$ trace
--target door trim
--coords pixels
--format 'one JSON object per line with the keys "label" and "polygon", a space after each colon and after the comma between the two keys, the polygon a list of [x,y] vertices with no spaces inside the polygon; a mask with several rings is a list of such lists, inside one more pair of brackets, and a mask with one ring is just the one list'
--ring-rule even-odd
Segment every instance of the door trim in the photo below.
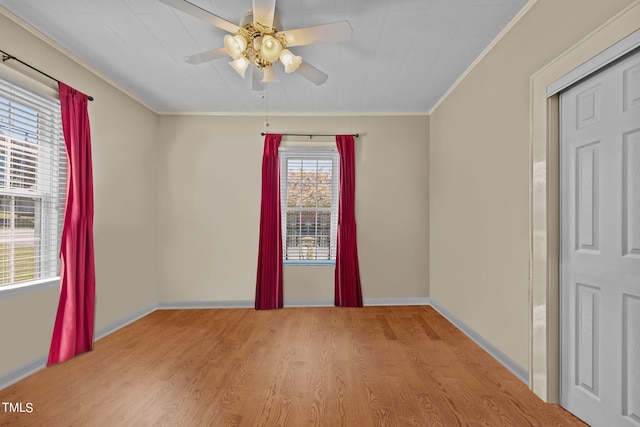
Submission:
{"label": "door trim", "polygon": [[640,28],[629,35],[592,58],[547,86],[547,98],[557,94],[572,85],[598,71],[640,46]]}
{"label": "door trim", "polygon": [[530,314],[529,318],[530,336],[529,379],[530,388],[545,401],[555,403],[559,401],[560,374],[559,346],[559,256],[559,98],[556,92],[549,97],[547,89],[581,67],[589,67],[588,62],[640,29],[640,0],[637,0],[571,48],[533,75],[530,82],[531,116],[530,149],[530,219],[529,223],[530,247]]}

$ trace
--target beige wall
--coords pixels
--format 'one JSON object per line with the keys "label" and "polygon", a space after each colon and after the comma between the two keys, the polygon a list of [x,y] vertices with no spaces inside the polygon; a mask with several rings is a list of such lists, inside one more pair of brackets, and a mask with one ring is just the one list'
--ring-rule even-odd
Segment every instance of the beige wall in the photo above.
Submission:
{"label": "beige wall", "polygon": [[539,0],[433,113],[431,117],[430,152],[430,219],[431,223],[430,297],[452,313],[523,367],[529,367],[529,228],[530,122],[531,116],[530,77],[633,1],[626,0],[597,1],[565,1]]}
{"label": "beige wall", "polygon": [[[160,149],[159,198],[159,302],[254,300],[258,246],[261,177],[263,117],[185,116],[160,116],[159,137]],[[269,130],[294,133],[360,133],[362,137],[356,139],[356,216],[358,227],[359,257],[364,298],[428,298],[428,145],[429,119],[425,116],[390,116],[272,117]],[[286,266],[284,278],[285,301],[308,301],[333,300],[333,267]]]}
{"label": "beige wall", "polygon": [[[156,221],[157,187],[156,114],[105,82],[0,13],[0,48],[60,79],[95,98],[89,107],[92,137],[95,199],[95,220],[94,225],[97,281],[96,298],[96,329],[102,328],[157,302],[157,256]],[[0,376],[45,356],[48,352],[58,296],[57,289],[47,289],[23,295],[0,298]]]}

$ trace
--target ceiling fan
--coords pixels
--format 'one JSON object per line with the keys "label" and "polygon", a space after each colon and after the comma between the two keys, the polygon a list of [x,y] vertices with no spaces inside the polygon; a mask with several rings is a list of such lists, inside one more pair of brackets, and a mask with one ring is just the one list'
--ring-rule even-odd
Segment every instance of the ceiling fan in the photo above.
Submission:
{"label": "ceiling fan", "polygon": [[253,0],[253,8],[245,16],[238,26],[186,0],[159,0],[167,5],[207,22],[230,33],[224,37],[224,47],[191,55],[185,58],[186,62],[193,64],[199,64],[227,56],[231,56],[230,66],[244,78],[247,69],[251,64],[253,75],[253,88],[259,91],[262,82],[277,82],[274,65],[279,62],[287,73],[295,72],[317,85],[323,84],[328,78],[326,74],[292,53],[288,47],[311,45],[318,43],[348,41],[352,34],[352,29],[348,21],[343,21],[289,30],[283,30],[277,27],[278,19],[274,16],[276,0]]}

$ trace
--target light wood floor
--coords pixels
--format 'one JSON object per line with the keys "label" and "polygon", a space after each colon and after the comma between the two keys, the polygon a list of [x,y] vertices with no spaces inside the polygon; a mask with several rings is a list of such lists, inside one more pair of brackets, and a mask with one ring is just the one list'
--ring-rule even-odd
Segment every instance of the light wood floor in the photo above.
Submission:
{"label": "light wood floor", "polygon": [[459,425],[574,426],[585,425],[558,406],[543,403],[525,385],[430,307],[410,306],[406,307],[324,308],[287,308],[277,311],[255,311],[251,309],[171,310],[157,311],[97,342],[93,351],[62,364],[43,370],[0,392],[0,402],[32,402],[33,413],[9,414],[0,409],[0,425],[23,426],[294,426],[454,426]]}

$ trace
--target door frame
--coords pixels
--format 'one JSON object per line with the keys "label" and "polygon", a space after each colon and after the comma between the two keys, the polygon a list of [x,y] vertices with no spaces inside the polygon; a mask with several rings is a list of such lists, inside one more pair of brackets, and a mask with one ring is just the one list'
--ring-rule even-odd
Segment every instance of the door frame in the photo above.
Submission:
{"label": "door frame", "polygon": [[640,39],[640,0],[636,0],[585,38],[556,58],[532,76],[530,82],[531,115],[530,130],[530,199],[529,232],[530,239],[529,310],[529,387],[544,401],[558,403],[560,394],[560,350],[559,225],[560,218],[559,207],[559,91],[576,81],[599,69],[593,67],[595,58],[604,58],[624,44],[628,37]]}

